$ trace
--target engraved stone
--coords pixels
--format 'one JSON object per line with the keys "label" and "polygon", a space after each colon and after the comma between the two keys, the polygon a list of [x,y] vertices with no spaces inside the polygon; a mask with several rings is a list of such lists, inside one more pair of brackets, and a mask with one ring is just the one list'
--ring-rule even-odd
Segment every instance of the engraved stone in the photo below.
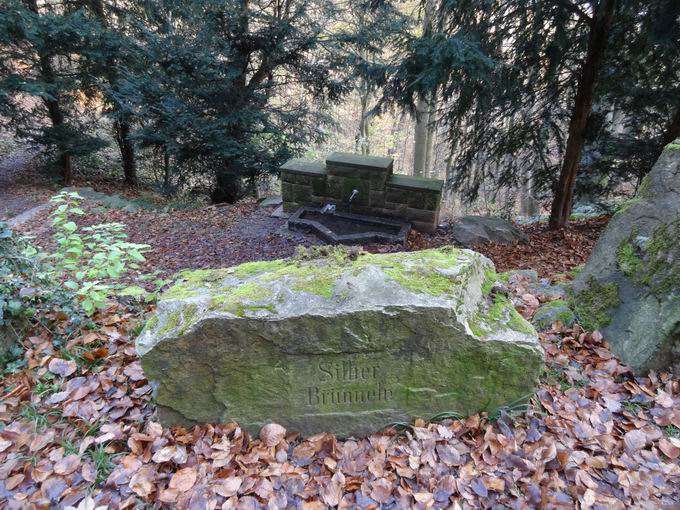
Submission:
{"label": "engraved stone", "polygon": [[531,396],[542,365],[542,353],[534,329],[515,311],[506,295],[490,292],[497,278],[491,262],[477,252],[447,248],[408,253],[350,255],[347,251],[335,250],[327,257],[249,263],[226,269],[185,272],[177,283],[161,296],[155,317],[149,321],[136,343],[145,373],[154,386],[159,418],[164,425],[235,421],[254,433],[265,423],[275,422],[308,435],[327,430],[341,436],[370,434],[394,422],[409,422],[418,417],[426,419],[441,413],[469,414],[493,410]]}

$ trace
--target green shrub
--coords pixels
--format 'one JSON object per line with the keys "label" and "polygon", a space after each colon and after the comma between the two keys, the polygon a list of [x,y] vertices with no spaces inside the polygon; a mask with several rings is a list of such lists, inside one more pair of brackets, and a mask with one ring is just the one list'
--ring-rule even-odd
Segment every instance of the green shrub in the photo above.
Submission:
{"label": "green shrub", "polygon": [[130,269],[139,269],[138,263],[145,260],[142,253],[148,249],[148,245],[129,243],[125,231],[125,225],[118,223],[106,223],[80,229],[72,218],[86,214],[79,206],[82,197],[74,192],[61,192],[49,201],[58,205],[51,215],[54,232],[53,237],[57,247],[55,252],[44,257],[51,263],[51,270],[58,278],[66,280],[63,285],[74,293],[86,314],[91,315],[99,308],[105,308],[115,286],[104,281],[117,280]]}

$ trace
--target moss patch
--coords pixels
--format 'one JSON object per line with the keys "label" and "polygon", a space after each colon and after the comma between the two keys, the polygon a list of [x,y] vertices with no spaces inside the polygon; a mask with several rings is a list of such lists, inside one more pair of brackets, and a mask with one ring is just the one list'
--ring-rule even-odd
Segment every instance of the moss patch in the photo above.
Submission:
{"label": "moss patch", "polygon": [[[498,282],[499,278],[494,268],[491,267],[486,269],[484,274],[485,278],[481,288],[483,297],[488,297],[495,284]],[[510,276],[506,272],[505,275],[508,275],[508,281]]]}
{"label": "moss patch", "polygon": [[609,311],[617,306],[621,303],[618,286],[614,282],[604,283],[598,282],[595,278],[591,277],[588,282],[588,288],[572,298],[570,304],[581,324],[586,329],[592,331],[599,329],[607,325],[611,322]]}
{"label": "moss patch", "polygon": [[569,307],[569,304],[563,300],[555,300],[541,306],[536,312],[533,318],[533,323],[540,329],[544,329],[550,327],[553,322],[558,321],[567,326],[571,326],[575,321],[575,315]]}
{"label": "moss patch", "polygon": [[658,226],[647,241],[643,250],[638,250],[633,243],[635,232],[617,248],[617,263],[620,270],[637,286],[649,288],[650,292],[658,297],[663,297],[673,291],[680,289],[680,237],[680,216],[670,223]]}
{"label": "moss patch", "polygon": [[499,293],[492,296],[490,305],[487,310],[482,307],[468,324],[471,330],[476,336],[481,337],[485,336],[503,328],[508,327],[515,331],[526,334],[536,334],[533,326],[522,317],[516,310],[508,297]]}
{"label": "moss patch", "polygon": [[669,143],[671,144],[666,145],[664,149],[665,150],[672,151],[676,151],[680,150],[680,144],[676,143]]}
{"label": "moss patch", "polygon": [[620,270],[630,279],[636,279],[638,275],[644,271],[644,262],[638,255],[635,248],[629,239],[621,244],[617,250],[616,259]]}
{"label": "moss patch", "polygon": [[273,305],[256,303],[265,300],[271,296],[271,290],[254,281],[236,286],[228,292],[218,294],[212,297],[210,301],[210,309],[215,310],[224,311],[240,317],[244,316],[246,311],[250,309],[268,309]]}
{"label": "moss patch", "polygon": [[[319,247],[300,251],[293,259],[247,263],[233,268],[214,270],[187,271],[180,274],[178,283],[163,294],[162,299],[180,300],[208,296],[210,309],[224,311],[242,316],[249,310],[273,310],[271,303],[273,282],[283,282],[293,291],[310,293],[328,299],[334,298],[338,281],[343,274],[353,272],[357,274],[369,266],[378,267],[389,277],[411,292],[439,296],[449,293],[458,285],[465,285],[477,264],[482,261],[474,259],[481,256],[472,252],[466,256],[472,259],[470,263],[460,260],[460,250],[450,247],[417,252],[382,254],[363,253],[356,249],[341,247]],[[483,292],[488,295],[496,282],[497,276],[491,264],[483,266],[484,273]]]}

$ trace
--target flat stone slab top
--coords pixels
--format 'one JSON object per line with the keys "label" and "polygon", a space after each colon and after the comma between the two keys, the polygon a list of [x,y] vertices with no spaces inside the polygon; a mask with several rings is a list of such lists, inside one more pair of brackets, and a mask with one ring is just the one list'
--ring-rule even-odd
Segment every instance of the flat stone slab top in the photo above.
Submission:
{"label": "flat stone slab top", "polygon": [[148,321],[136,344],[145,373],[154,387],[159,419],[164,425],[235,421],[254,434],[265,423],[274,422],[307,435],[327,431],[343,436],[370,434],[393,423],[445,414],[466,415],[516,404],[532,394],[544,360],[535,330],[517,312],[496,284],[496,274],[491,261],[476,252],[448,247],[411,253],[359,254],[346,249],[323,247],[325,257],[309,251],[293,259],[248,263],[225,269],[182,272],[178,282],[161,296],[155,316]]}
{"label": "flat stone slab top", "polygon": [[368,169],[377,169],[385,171],[391,171],[393,164],[393,159],[388,157],[370,156],[352,153],[339,152],[335,152],[326,157],[326,166],[335,166]]}

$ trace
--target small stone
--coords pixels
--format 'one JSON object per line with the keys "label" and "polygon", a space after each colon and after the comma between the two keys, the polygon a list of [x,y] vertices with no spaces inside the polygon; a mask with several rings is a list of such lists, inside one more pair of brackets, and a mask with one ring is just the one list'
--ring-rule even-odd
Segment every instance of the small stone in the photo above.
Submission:
{"label": "small stone", "polygon": [[282,197],[279,195],[272,195],[262,200],[259,204],[259,206],[263,208],[281,206],[283,202]]}
{"label": "small stone", "polygon": [[575,321],[575,317],[574,313],[570,308],[566,301],[562,300],[556,300],[551,302],[544,304],[537,309],[533,317],[532,322],[537,329],[541,330],[549,328],[554,323],[557,321],[561,322],[563,326],[571,327]]}
{"label": "small stone", "polygon": [[536,308],[540,306],[540,302],[538,300],[533,294],[526,293],[521,296],[521,297],[525,304],[530,307],[532,308]]}
{"label": "small stone", "polygon": [[259,435],[260,439],[266,447],[271,447],[275,446],[281,442],[285,436],[286,432],[285,428],[275,423],[271,423],[264,426],[260,431]]}

